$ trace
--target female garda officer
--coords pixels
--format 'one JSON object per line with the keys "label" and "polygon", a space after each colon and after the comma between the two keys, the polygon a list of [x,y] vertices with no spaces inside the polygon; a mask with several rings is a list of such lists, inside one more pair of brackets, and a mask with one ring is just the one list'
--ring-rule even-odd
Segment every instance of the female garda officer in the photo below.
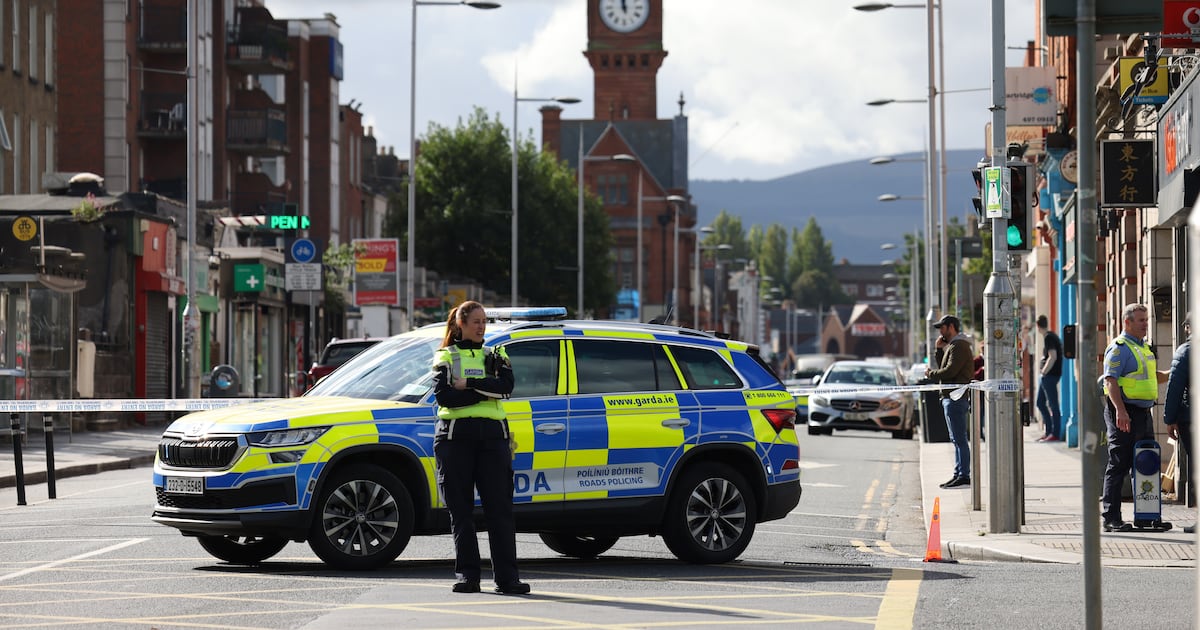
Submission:
{"label": "female garda officer", "polygon": [[473,517],[474,491],[478,489],[487,525],[496,593],[529,594],[530,586],[519,581],[516,557],[515,525],[513,514],[513,471],[508,428],[501,400],[512,394],[514,379],[510,363],[503,348],[484,348],[482,344],[486,325],[486,315],[482,304],[467,300],[451,311],[447,323],[447,333],[433,360],[435,393],[439,408],[434,447],[439,485],[449,512],[456,555],[455,569],[457,580],[452,590],[457,593],[480,592],[481,561]]}

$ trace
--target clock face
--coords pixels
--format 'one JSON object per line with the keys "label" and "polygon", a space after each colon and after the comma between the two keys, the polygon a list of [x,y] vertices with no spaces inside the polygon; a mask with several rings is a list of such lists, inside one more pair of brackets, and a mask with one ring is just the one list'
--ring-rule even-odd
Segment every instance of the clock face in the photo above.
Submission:
{"label": "clock face", "polygon": [[599,11],[601,19],[606,26],[615,32],[628,33],[637,30],[646,22],[649,14],[649,0],[599,0]]}

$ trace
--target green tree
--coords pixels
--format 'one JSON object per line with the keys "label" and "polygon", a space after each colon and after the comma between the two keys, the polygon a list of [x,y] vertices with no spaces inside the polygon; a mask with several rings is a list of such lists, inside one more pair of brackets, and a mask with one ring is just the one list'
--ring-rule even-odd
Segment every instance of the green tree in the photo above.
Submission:
{"label": "green tree", "polygon": [[723,255],[729,259],[750,258],[751,249],[740,217],[730,214],[725,210],[721,210],[710,226],[715,230],[704,239],[705,245],[713,245],[728,244],[731,249]]}
{"label": "green tree", "polygon": [[[416,263],[452,277],[471,278],[495,293],[508,296],[511,285],[511,148],[509,130],[479,107],[464,121],[460,119],[454,129],[432,124],[420,145],[416,171]],[[574,171],[550,153],[538,151],[530,136],[518,142],[519,210],[519,290],[529,303],[575,306],[576,298],[578,192]],[[607,216],[599,199],[589,193],[585,195],[584,229],[585,309],[606,308],[616,300],[610,260],[612,243]],[[384,226],[385,235],[407,239],[407,190],[399,196]]]}
{"label": "green tree", "polygon": [[811,217],[802,231],[792,230],[793,252],[789,259],[788,276],[790,278],[789,293],[800,307],[815,307],[826,306],[850,301],[833,275],[833,263],[832,244],[825,239],[815,219]]}
{"label": "green tree", "polygon": [[788,272],[788,248],[789,242],[787,230],[781,224],[771,224],[767,229],[760,248],[757,254],[758,267],[763,275],[770,278],[766,288],[768,292],[773,286],[785,291],[791,284]]}

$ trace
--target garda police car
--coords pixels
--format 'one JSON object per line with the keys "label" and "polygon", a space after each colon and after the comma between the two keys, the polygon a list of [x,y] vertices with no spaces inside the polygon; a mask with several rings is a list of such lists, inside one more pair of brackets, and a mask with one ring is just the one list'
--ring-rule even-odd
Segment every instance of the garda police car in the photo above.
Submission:
{"label": "garda police car", "polygon": [[[611,548],[621,536],[660,535],[677,558],[698,564],[733,561],[749,544],[757,523],[783,518],[798,504],[801,493],[794,399],[760,358],[755,346],[680,327],[608,321],[563,321],[563,309],[492,309],[485,344],[504,346],[514,367],[515,389],[505,405],[514,440],[514,502],[518,531],[536,533],[555,552],[574,557],[593,557]],[[157,496],[152,519],[196,538],[209,554],[235,564],[255,564],[275,555],[290,541],[304,541],[329,565],[344,569],[369,569],[388,564],[402,552],[412,536],[447,533],[450,522],[436,484],[433,439],[436,417],[431,360],[444,335],[444,323],[388,338],[352,359],[303,396],[193,413],[172,422],[161,439],[152,476]]]}

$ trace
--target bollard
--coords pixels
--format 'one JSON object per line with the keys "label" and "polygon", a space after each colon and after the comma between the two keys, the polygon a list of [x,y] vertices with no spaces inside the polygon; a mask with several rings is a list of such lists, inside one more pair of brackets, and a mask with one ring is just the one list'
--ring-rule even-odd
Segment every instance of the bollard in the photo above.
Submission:
{"label": "bollard", "polygon": [[46,449],[47,482],[48,490],[48,499],[56,499],[56,485],[53,440],[54,423],[52,414],[43,414],[43,421]]}
{"label": "bollard", "polygon": [[17,493],[17,505],[20,506],[26,505],[26,500],[24,484],[23,459],[21,443],[21,425],[18,413],[12,413],[10,416],[10,426],[12,431],[15,472],[15,478]]}

